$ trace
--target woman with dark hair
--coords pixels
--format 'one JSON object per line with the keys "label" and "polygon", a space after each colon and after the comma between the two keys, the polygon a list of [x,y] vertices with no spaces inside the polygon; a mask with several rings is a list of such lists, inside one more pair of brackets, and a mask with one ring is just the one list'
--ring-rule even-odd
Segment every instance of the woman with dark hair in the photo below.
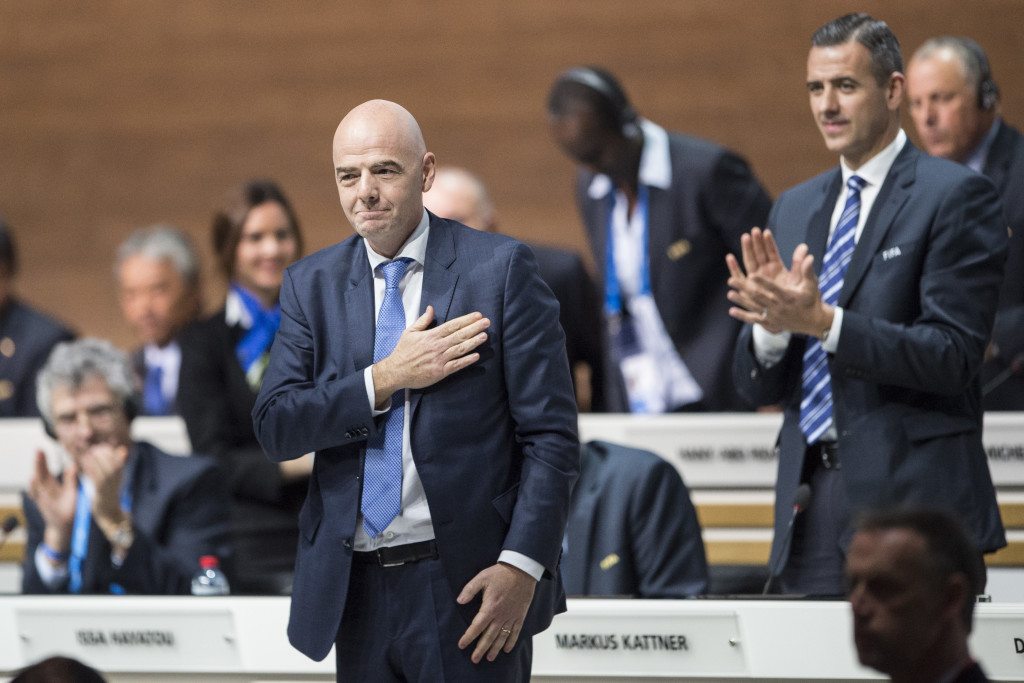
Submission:
{"label": "woman with dark hair", "polygon": [[253,433],[251,413],[280,320],[278,297],[285,268],[301,255],[303,246],[298,221],[288,200],[274,182],[258,180],[245,183],[231,194],[224,208],[215,214],[211,234],[217,262],[229,286],[224,308],[206,320],[194,324],[181,333],[182,363],[178,401],[180,412],[185,421],[194,452],[220,457],[232,495],[232,538],[235,556],[229,573],[234,593],[288,593],[297,542],[297,515],[303,501],[313,456],[278,464],[266,459]]}

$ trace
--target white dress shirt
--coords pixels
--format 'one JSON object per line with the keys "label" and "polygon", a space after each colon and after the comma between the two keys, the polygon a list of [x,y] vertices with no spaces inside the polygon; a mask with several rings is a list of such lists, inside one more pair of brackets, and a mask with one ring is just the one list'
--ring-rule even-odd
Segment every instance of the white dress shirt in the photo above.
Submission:
{"label": "white dress shirt", "polygon": [[[435,538],[428,502],[412,456],[409,413],[410,393],[408,389],[404,390],[403,452],[403,471],[401,511],[380,535],[371,538],[365,530],[361,513],[358,517],[354,545],[356,551],[370,551],[381,547],[402,545],[429,540]],[[393,258],[412,258],[399,285],[406,318],[406,328],[419,317],[423,282],[424,264],[429,233],[429,218],[425,209],[421,220],[409,238]],[[366,250],[374,281],[374,298],[375,320],[383,301],[386,287],[384,276],[376,270],[378,265],[391,260],[375,252],[369,243],[365,242]],[[539,580],[544,571],[543,565],[515,551],[503,550],[498,560],[517,567]],[[364,379],[368,400],[375,417],[390,409],[390,403],[381,410],[375,409],[375,393],[371,365],[364,370]]]}

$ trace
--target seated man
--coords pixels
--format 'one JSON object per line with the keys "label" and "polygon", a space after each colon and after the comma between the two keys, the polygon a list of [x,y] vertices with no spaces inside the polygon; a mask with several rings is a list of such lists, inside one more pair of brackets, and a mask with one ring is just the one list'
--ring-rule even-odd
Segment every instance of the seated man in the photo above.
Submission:
{"label": "seated man", "polygon": [[869,513],[860,520],[847,553],[846,575],[853,617],[854,639],[860,662],[889,676],[896,682],[913,681],[917,683],[968,683],[988,680],[978,664],[970,656],[967,639],[972,630],[975,599],[985,583],[985,569],[974,545],[958,521],[947,513],[937,510],[907,508]]}
{"label": "seated man", "polygon": [[163,224],[136,230],[118,249],[116,267],[121,311],[142,346],[132,353],[132,364],[144,389],[140,410],[145,415],[175,415],[182,354],[176,335],[189,323],[196,320],[201,311],[198,258],[188,237],[178,229]]}
{"label": "seated man", "polygon": [[708,585],[708,572],[700,527],[685,484],[671,464],[653,453],[601,441],[592,441],[583,445],[581,475],[573,492],[562,561],[563,579],[567,595],[630,595],[643,598],[683,598],[705,593]]}
{"label": "seated man", "polygon": [[128,433],[135,413],[134,380],[127,356],[105,341],[86,339],[57,345],[37,379],[37,403],[48,431],[71,457],[71,464],[57,477],[50,474],[43,452],[37,452],[35,472],[23,501],[28,533],[21,591],[27,593],[187,594],[201,555],[225,555],[228,527],[226,500],[214,459],[170,456],[146,442],[133,442]]}
{"label": "seated man", "polygon": [[18,264],[17,255],[12,235],[6,223],[0,217],[0,417],[37,417],[35,394],[35,377],[55,344],[75,338],[74,333],[59,322],[27,305],[13,296],[12,287]]}

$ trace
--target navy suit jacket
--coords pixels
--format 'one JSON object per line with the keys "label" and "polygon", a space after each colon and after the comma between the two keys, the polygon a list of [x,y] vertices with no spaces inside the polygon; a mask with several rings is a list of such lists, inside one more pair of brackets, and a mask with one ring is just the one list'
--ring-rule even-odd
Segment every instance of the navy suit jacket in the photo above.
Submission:
{"label": "navy suit jacket", "polygon": [[686,486],[673,466],[654,453],[600,441],[592,441],[583,446],[580,478],[574,491],[566,536],[568,548],[562,559],[562,573],[568,595],[629,595],[644,598],[683,598],[705,593],[708,585],[708,572],[699,523]]}
{"label": "navy suit jacket", "polygon": [[[530,249],[510,238],[477,231],[431,214],[420,311],[432,304],[436,324],[478,310],[492,322],[477,363],[431,386],[410,392],[411,451],[428,501],[441,563],[455,596],[474,575],[494,564],[503,548],[524,554],[545,567],[522,630],[528,636],[546,628],[555,612],[564,609],[564,595],[558,575],[558,562],[572,486],[578,474],[579,456],[575,405],[555,299],[539,277]],[[356,236],[295,263],[286,272],[281,294],[282,320],[253,415],[258,438],[271,459],[282,460],[316,451],[315,465],[299,520],[300,536],[288,634],[293,646],[314,659],[323,659],[335,641],[346,600],[360,497],[360,481],[367,438],[378,431],[364,385],[364,369],[372,364],[374,329],[373,281],[363,239]],[[468,624],[481,603],[459,606]]]}
{"label": "navy suit jacket", "polygon": [[[45,363],[55,344],[74,339],[74,333],[52,318],[15,299],[11,299],[0,311],[0,339],[5,347],[0,356],[0,417],[33,417],[39,415],[36,403],[36,375]],[[11,340],[10,349],[6,340]]]}
{"label": "navy suit jacket", "polygon": [[[731,352],[741,324],[728,315],[726,253],[740,254],[740,236],[755,226],[764,226],[772,201],[742,158],[715,143],[670,132],[669,145],[673,185],[667,190],[650,187],[648,256],[653,297],[668,334],[687,367],[705,393],[698,407],[707,411],[749,410],[737,394],[731,378]],[[592,199],[588,192],[594,173],[581,170],[577,180],[576,196],[598,271],[599,301],[603,302],[608,221],[611,204],[608,198]],[[620,371],[611,358],[607,358],[605,378],[607,411],[629,412]]]}
{"label": "navy suit jacket", "polygon": [[985,362],[982,368],[983,386],[993,381],[993,389],[984,396],[984,410],[1024,410],[1024,373],[1019,369],[1007,378],[1006,373],[1015,361],[1019,361],[1024,343],[1024,248],[1024,135],[1001,120],[984,169],[984,174],[991,178],[1002,198],[1006,221],[1010,234],[1008,254],[993,337],[997,355]]}
{"label": "navy suit jacket", "polygon": [[[982,417],[978,371],[992,326],[1008,241],[998,197],[989,179],[955,163],[926,156],[908,142],[895,161],[877,197],[855,249],[837,304],[845,310],[838,347],[829,360],[842,479],[854,514],[868,506],[909,503],[932,504],[948,508],[961,519],[979,549],[988,553],[1005,545],[1005,536],[981,439]],[[753,354],[751,326],[746,326],[737,343],[735,379],[742,393],[755,405],[784,404],[785,417],[778,443],[779,458],[772,563],[782,562],[780,545],[804,464],[805,440],[799,428],[802,362],[806,337],[793,335],[783,360],[769,368],[762,367]],[[802,241],[808,245],[818,268],[824,254],[832,213],[843,183],[838,167],[785,192],[777,202],[768,221],[785,260]],[[848,529],[843,541],[845,547],[852,532]]]}
{"label": "navy suit jacket", "polygon": [[[84,563],[82,593],[108,594],[110,583],[120,584],[128,594],[190,594],[192,576],[199,570],[199,557],[210,554],[228,560],[228,516],[221,474],[211,458],[169,455],[147,442],[136,442],[134,451],[126,465],[124,477],[132,493],[132,520],[136,536],[120,568],[110,562],[111,546],[93,519],[90,528],[87,555]],[[67,582],[53,592],[40,580],[35,563],[36,548],[42,540],[45,524],[37,507],[27,495],[23,495],[23,507],[28,527],[28,538],[23,565],[22,593],[68,593]]]}

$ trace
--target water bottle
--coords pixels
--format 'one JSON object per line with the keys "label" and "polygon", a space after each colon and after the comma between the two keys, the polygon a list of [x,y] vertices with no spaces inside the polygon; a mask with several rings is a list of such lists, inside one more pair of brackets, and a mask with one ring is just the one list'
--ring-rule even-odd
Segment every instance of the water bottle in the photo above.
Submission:
{"label": "water bottle", "polygon": [[220,568],[219,559],[213,555],[204,555],[199,558],[200,570],[194,575],[191,585],[191,594],[197,596],[221,596],[230,594],[228,580]]}

